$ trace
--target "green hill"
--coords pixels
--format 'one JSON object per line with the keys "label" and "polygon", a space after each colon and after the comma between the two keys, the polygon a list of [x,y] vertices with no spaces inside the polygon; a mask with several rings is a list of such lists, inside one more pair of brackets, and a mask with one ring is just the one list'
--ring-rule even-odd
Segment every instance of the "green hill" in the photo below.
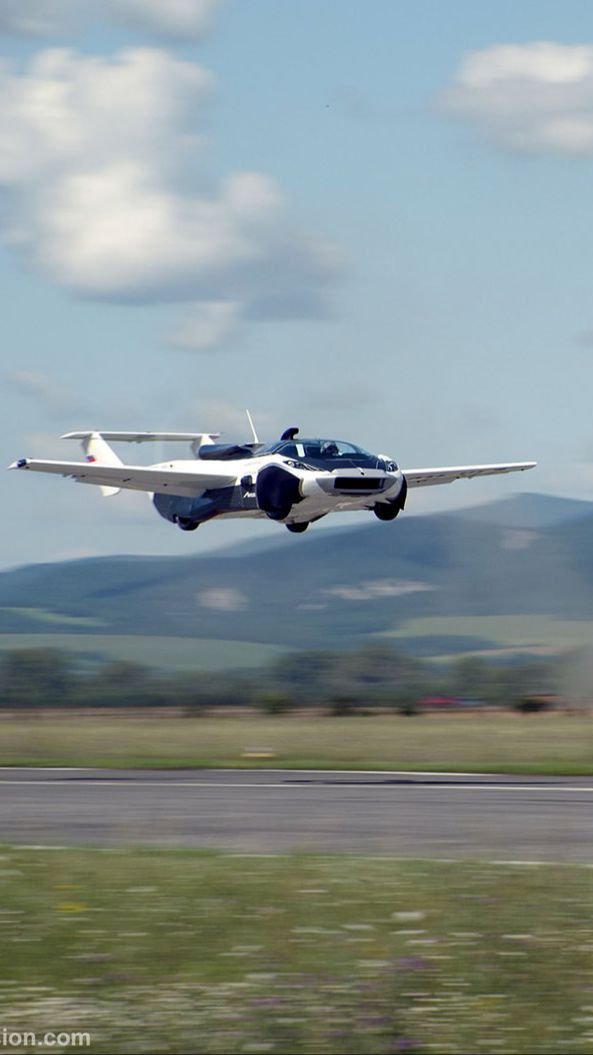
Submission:
{"label": "green hill", "polygon": [[[309,532],[303,537],[286,536],[271,545],[240,546],[221,553],[165,558],[120,556],[23,567],[0,574],[0,635],[114,636],[123,635],[205,639],[271,645],[283,648],[344,648],[364,642],[371,635],[394,635],[401,644],[423,655],[504,647],[554,647],[589,638],[588,620],[593,621],[593,504],[536,495],[525,495],[465,511],[423,516],[402,516],[393,525],[371,521],[368,525]],[[521,633],[517,635],[517,623],[501,617],[521,617]],[[563,623],[574,624],[563,634]]]}

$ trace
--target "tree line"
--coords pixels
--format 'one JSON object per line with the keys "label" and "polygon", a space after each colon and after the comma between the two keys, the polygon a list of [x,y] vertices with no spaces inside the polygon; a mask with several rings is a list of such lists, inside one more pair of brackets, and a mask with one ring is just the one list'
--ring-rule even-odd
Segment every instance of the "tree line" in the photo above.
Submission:
{"label": "tree line", "polygon": [[263,712],[280,714],[298,708],[324,708],[326,713],[349,714],[368,708],[390,708],[405,713],[414,713],[428,697],[446,697],[471,705],[518,706],[528,697],[556,691],[560,673],[557,661],[544,660],[496,663],[477,657],[463,657],[439,664],[406,655],[387,644],[370,644],[352,651],[311,650],[290,653],[256,670],[165,672],[127,660],[91,662],[62,650],[47,648],[10,649],[0,656],[0,708],[9,709],[162,707],[181,708],[189,714],[231,705],[259,708]]}

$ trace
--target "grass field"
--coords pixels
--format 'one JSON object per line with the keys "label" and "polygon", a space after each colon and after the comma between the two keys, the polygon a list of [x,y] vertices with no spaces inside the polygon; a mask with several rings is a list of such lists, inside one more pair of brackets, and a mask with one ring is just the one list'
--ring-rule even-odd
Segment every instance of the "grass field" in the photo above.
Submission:
{"label": "grass field", "polygon": [[285,647],[248,642],[211,639],[138,635],[110,635],[61,632],[63,633],[0,634],[0,652],[14,649],[37,648],[56,648],[74,654],[85,654],[109,659],[128,660],[166,670],[225,670],[233,668],[258,668],[289,652]]}
{"label": "grass field", "polygon": [[403,621],[393,630],[380,636],[395,640],[405,646],[406,639],[414,638],[446,636],[468,638],[472,637],[493,642],[502,647],[513,648],[535,646],[555,649],[589,647],[593,642],[593,622],[585,620],[565,620],[546,615],[526,614],[522,615],[479,616],[441,616],[418,618]]}
{"label": "grass field", "polygon": [[[256,857],[191,852],[7,849],[0,856],[0,893],[3,955],[0,961],[0,1019],[5,1030],[89,1032],[91,1052],[144,1053],[361,1053],[515,1053],[589,1053],[593,1047],[593,872],[584,868],[557,866],[533,868],[499,864],[304,856]],[[21,1051],[42,1051],[38,1045],[20,1047]]]}
{"label": "grass field", "polygon": [[[266,718],[255,714],[191,718],[140,718],[86,717],[75,711],[65,717],[0,720],[0,765],[54,765],[188,767],[231,767],[340,768],[564,774],[593,774],[593,715],[537,715],[522,717],[502,713],[477,715],[375,716],[341,718],[289,716]],[[269,758],[249,757],[263,753]]]}

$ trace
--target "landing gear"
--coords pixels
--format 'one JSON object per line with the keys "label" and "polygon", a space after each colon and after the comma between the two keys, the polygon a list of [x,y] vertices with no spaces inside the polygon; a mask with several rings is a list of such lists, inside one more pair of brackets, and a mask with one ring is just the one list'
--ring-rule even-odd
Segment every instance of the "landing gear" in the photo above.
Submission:
{"label": "landing gear", "polygon": [[178,516],[176,522],[180,529],[184,531],[192,531],[197,529],[200,525],[199,521],[194,521],[187,518]]}
{"label": "landing gear", "polygon": [[257,505],[271,520],[283,520],[290,515],[293,505],[303,500],[300,491],[300,480],[293,474],[276,465],[268,465],[258,472],[255,483]]}
{"label": "landing gear", "polygon": [[307,530],[310,522],[305,521],[301,522],[287,523],[286,526],[289,531],[293,533],[302,533]]}
{"label": "landing gear", "polygon": [[373,511],[378,519],[382,521],[392,521],[397,517],[401,509],[400,503],[376,503]]}
{"label": "landing gear", "polygon": [[407,482],[404,476],[402,480],[401,489],[395,501],[382,502],[378,502],[374,505],[373,510],[377,518],[382,521],[391,521],[395,519],[405,506],[407,494]]}

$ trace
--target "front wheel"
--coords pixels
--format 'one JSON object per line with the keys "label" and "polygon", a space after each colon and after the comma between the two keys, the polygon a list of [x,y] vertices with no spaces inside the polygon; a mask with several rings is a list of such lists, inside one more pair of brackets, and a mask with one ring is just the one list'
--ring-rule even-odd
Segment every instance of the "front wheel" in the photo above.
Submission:
{"label": "front wheel", "polygon": [[200,526],[198,521],[194,521],[188,518],[182,517],[177,517],[177,524],[181,530],[186,531],[191,531],[196,530]]}
{"label": "front wheel", "polygon": [[307,530],[310,522],[297,522],[285,524],[288,530],[293,533],[302,533]]}
{"label": "front wheel", "polygon": [[377,518],[382,521],[392,521],[397,517],[400,511],[401,507],[399,503],[377,503],[374,507],[374,512]]}

